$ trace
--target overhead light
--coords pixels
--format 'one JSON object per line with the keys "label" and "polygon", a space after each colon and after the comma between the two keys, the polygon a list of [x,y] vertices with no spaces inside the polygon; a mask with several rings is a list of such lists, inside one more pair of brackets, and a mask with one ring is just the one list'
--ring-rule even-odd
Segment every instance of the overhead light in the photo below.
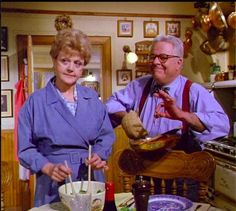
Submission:
{"label": "overhead light", "polygon": [[124,59],[122,67],[122,69],[127,69],[127,62],[131,64],[135,63],[138,59],[137,55],[133,52],[131,50],[129,46],[128,45],[124,45],[123,47],[124,55]]}

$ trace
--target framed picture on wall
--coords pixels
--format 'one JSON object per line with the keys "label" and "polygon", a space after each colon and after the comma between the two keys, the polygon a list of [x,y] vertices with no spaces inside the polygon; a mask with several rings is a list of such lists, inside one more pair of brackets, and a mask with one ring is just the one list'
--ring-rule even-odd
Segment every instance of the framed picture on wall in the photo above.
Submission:
{"label": "framed picture on wall", "polygon": [[1,55],[1,82],[4,82],[9,81],[9,59],[7,55]]}
{"label": "framed picture on wall", "polygon": [[143,28],[144,38],[152,38],[156,37],[159,33],[159,22],[157,21],[144,21],[143,24]]}
{"label": "framed picture on wall", "polygon": [[7,51],[8,49],[8,31],[7,27],[1,27],[1,51]]}
{"label": "framed picture on wall", "polygon": [[136,70],[135,74],[135,78],[137,78],[150,74],[148,71],[144,71]]}
{"label": "framed picture on wall", "polygon": [[118,20],[117,23],[117,36],[120,37],[133,37],[133,20]]}
{"label": "framed picture on wall", "polygon": [[13,90],[11,89],[2,89],[1,92],[1,117],[4,118],[9,117],[13,117]]}
{"label": "framed picture on wall", "polygon": [[85,81],[81,82],[81,85],[84,86],[94,89],[99,95],[100,97],[100,91],[99,82],[97,81]]}
{"label": "framed picture on wall", "polygon": [[180,30],[181,28],[180,21],[166,21],[166,34],[168,35],[172,35],[178,37],[180,37]]}
{"label": "framed picture on wall", "polygon": [[117,72],[117,85],[127,85],[132,79],[132,70],[130,69],[118,69]]}

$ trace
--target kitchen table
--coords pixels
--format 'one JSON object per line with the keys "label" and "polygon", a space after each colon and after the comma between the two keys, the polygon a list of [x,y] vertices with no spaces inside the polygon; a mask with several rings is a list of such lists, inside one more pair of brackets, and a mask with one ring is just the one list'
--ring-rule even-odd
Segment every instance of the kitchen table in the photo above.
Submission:
{"label": "kitchen table", "polygon": [[[30,209],[30,211],[69,211],[69,209],[60,202],[56,202],[58,203],[55,203],[44,205],[40,207]],[[222,211],[221,209],[213,207],[209,204],[205,203],[199,203],[193,202],[193,206],[187,211],[195,211],[197,207],[198,208],[197,211]],[[132,197],[132,193],[118,193],[116,194],[115,195],[115,202],[119,211],[121,207],[119,207],[120,204],[126,201],[130,198]],[[131,210],[136,210],[131,206],[130,211]],[[197,205],[201,205],[200,207]]]}

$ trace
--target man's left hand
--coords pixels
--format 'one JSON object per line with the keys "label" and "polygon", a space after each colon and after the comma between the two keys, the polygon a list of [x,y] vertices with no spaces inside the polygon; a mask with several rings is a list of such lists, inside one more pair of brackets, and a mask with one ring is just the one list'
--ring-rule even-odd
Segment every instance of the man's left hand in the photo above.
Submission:
{"label": "man's left hand", "polygon": [[155,111],[154,115],[156,118],[161,117],[169,118],[170,119],[181,120],[182,118],[183,112],[180,108],[176,106],[176,102],[174,98],[173,98],[168,94],[162,90],[158,91],[160,92],[154,94],[155,97],[159,97],[163,99],[163,102],[159,103],[156,108]]}

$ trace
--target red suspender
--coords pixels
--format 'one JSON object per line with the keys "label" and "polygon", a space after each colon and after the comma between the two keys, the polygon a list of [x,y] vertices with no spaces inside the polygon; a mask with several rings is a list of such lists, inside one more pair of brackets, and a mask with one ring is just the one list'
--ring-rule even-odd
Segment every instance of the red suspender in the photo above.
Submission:
{"label": "red suspender", "polygon": [[140,100],[139,107],[139,117],[140,115],[142,110],[145,102],[150,91],[151,86],[153,79],[154,78],[150,78],[146,85],[145,86],[143,91],[142,96]]}
{"label": "red suspender", "polygon": [[[183,91],[182,100],[182,110],[184,111],[188,111],[189,113],[190,109],[189,94],[189,92],[190,88],[192,84],[192,81],[188,80],[187,80],[184,87]],[[150,91],[151,86],[153,79],[151,78],[147,83],[144,88],[140,101],[139,106],[139,115],[140,115],[143,108],[145,102]],[[188,126],[185,121],[184,123],[183,121],[183,126],[182,133],[184,133],[188,131]]]}
{"label": "red suspender", "polygon": [[[184,87],[182,98],[182,110],[185,111],[190,112],[190,108],[189,95],[190,88],[192,84],[192,81],[188,80],[187,80]],[[186,122],[183,122],[182,134],[186,133],[188,130],[188,124],[187,126]]]}

